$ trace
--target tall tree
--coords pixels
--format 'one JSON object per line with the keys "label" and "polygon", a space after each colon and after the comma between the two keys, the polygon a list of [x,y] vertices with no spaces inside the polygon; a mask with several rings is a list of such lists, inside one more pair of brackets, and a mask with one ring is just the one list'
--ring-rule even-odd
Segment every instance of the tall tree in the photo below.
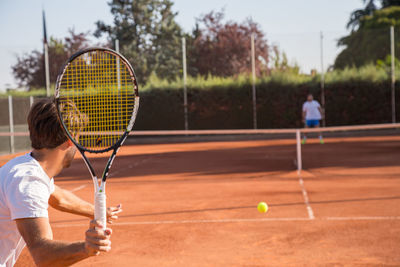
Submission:
{"label": "tall tree", "polygon": [[238,23],[230,21],[223,23],[224,15],[224,11],[219,12],[211,12],[198,19],[200,27],[197,32],[198,36],[193,43],[193,51],[191,51],[196,57],[194,65],[199,74],[204,75],[211,74],[219,76],[230,76],[251,71],[251,59],[250,55],[251,47],[251,34],[255,33],[256,69],[258,74],[267,71],[268,58],[268,51],[269,47],[265,38],[264,34],[259,25],[250,19],[248,19],[242,23]]}
{"label": "tall tree", "polygon": [[[81,49],[89,46],[88,33],[76,33],[73,29],[69,29],[69,36],[65,37],[64,40],[51,37],[48,44],[49,62],[50,82],[55,83],[60,68],[72,54]],[[14,77],[19,85],[23,86],[27,86],[33,89],[33,88],[44,87],[45,81],[45,77],[44,54],[38,50],[34,50],[29,53],[17,55],[17,63],[11,67]]]}
{"label": "tall tree", "polygon": [[[357,29],[360,25],[361,20],[365,17],[373,15],[374,12],[379,9],[379,6],[376,4],[377,0],[362,0],[363,3],[366,4],[364,8],[363,9],[359,9],[352,12],[348,23],[347,28],[352,30],[353,31]],[[400,0],[379,0],[381,9],[384,8],[395,6],[400,6]]]}
{"label": "tall tree", "polygon": [[176,77],[181,69],[180,56],[180,40],[182,33],[180,26],[175,22],[176,13],[172,11],[173,3],[169,0],[112,0],[109,3],[114,19],[113,25],[108,25],[101,21],[96,22],[97,28],[94,36],[99,37],[103,34],[107,35],[109,42],[114,43],[117,38],[120,43],[120,50],[133,64],[140,80],[145,82],[152,72],[162,78],[172,79]]}
{"label": "tall tree", "polygon": [[[384,60],[390,53],[390,43],[389,26],[396,26],[396,36],[400,36],[399,25],[400,27],[400,7],[394,6],[375,11],[373,16],[364,17],[360,22],[359,28],[355,31],[351,32],[349,36],[344,37],[339,40],[338,45],[345,47],[335,60],[334,67],[337,68],[341,68],[354,66],[358,67],[370,63],[376,64],[377,60]],[[400,53],[400,43],[396,42],[396,54]]]}
{"label": "tall tree", "polygon": [[352,30],[353,31],[359,26],[361,19],[365,17],[365,16],[372,15],[374,11],[376,11],[378,9],[375,0],[361,0],[364,2],[362,3],[367,3],[365,7],[363,9],[359,9],[354,11],[351,13],[349,21],[347,25],[347,28]]}
{"label": "tall tree", "polygon": [[383,8],[394,6],[400,6],[400,0],[381,0],[382,9]]}

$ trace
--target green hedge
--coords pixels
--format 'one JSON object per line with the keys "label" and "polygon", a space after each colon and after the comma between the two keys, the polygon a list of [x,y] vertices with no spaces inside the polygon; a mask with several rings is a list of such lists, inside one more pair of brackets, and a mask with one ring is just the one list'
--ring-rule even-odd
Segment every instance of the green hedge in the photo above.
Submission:
{"label": "green hedge", "polygon": [[[328,73],[326,79],[326,118],[327,126],[350,125],[385,123],[391,122],[391,88],[386,74],[373,67],[366,67],[362,69],[350,69],[346,71]],[[251,81],[245,76],[237,78],[224,78],[212,77],[206,80],[200,77],[189,79],[188,95],[189,129],[245,129],[252,128],[252,104]],[[301,116],[301,107],[308,93],[313,93],[316,99],[320,99],[320,89],[319,78],[303,77],[296,76],[292,77],[275,75],[275,76],[259,80],[257,84],[257,104],[258,128],[293,128],[302,127]],[[169,84],[165,82],[146,87],[140,88],[141,101],[135,129],[140,130],[172,130],[184,128],[183,104],[183,89],[178,87],[182,82],[178,80]],[[396,89],[397,101],[397,120],[400,121],[400,90]],[[7,114],[8,102],[4,93],[4,99],[0,98],[3,103],[3,115]],[[3,123],[8,122],[8,115],[0,117],[4,119]],[[28,92],[40,95],[46,91]],[[395,86],[400,88],[400,83]]]}
{"label": "green hedge", "polygon": [[[326,118],[327,126],[385,123],[391,122],[391,95],[390,82],[352,81],[344,82],[331,82],[326,85]],[[189,129],[241,129],[252,128],[252,96],[250,83],[242,83],[237,85],[226,87],[221,85],[208,88],[188,88]],[[320,84],[316,81],[299,84],[283,84],[278,82],[270,81],[257,84],[257,102],[258,128],[289,128],[302,127],[301,116],[301,107],[310,91],[318,101],[320,94]],[[141,92],[141,100],[139,112],[135,129],[140,130],[163,130],[184,129],[183,108],[183,89],[149,89]],[[400,122],[400,98],[398,97],[397,106],[397,117]],[[396,95],[400,96],[400,90],[397,89]]]}

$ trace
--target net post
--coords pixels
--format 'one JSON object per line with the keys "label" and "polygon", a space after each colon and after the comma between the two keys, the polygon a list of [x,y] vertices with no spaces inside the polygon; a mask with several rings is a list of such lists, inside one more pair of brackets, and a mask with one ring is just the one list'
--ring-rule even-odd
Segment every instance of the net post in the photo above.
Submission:
{"label": "net post", "polygon": [[300,174],[302,169],[302,161],[301,144],[301,132],[298,128],[296,131],[296,141],[297,163],[297,168],[298,174]]}
{"label": "net post", "polygon": [[395,49],[394,30],[394,26],[390,26],[390,30],[391,48],[391,95],[392,115],[392,123],[396,123],[396,117],[395,104],[396,106],[395,97]]}
{"label": "net post", "polygon": [[324,69],[323,52],[323,33],[321,30],[320,35],[320,51],[321,69],[321,104],[323,113],[322,124],[323,127],[326,127],[325,110],[325,73]]}
{"label": "net post", "polygon": [[13,102],[12,97],[10,94],[8,97],[9,116],[9,122],[10,140],[10,153],[13,154],[14,154],[15,150],[14,145],[14,134],[13,136],[14,130],[13,113]]}
{"label": "net post", "polygon": [[183,77],[184,97],[184,129],[187,130],[189,129],[188,122],[188,110],[187,91],[187,71],[186,52],[186,41],[185,37],[182,37],[182,55],[183,73]]}
{"label": "net post", "polygon": [[35,97],[31,96],[29,98],[30,104],[30,106],[31,108],[34,102],[34,98]]}
{"label": "net post", "polygon": [[257,129],[257,119],[256,94],[256,84],[255,86],[256,81],[256,77],[255,58],[255,33],[252,33],[251,36],[251,53],[252,73],[252,92],[253,112],[253,128],[256,129]]}

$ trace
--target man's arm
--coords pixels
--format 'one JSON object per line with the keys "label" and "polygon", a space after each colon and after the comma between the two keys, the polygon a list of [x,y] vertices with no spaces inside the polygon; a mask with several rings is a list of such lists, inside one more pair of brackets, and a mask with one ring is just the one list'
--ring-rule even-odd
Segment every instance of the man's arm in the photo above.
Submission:
{"label": "man's arm", "polygon": [[54,208],[58,210],[84,216],[89,218],[93,218],[94,214],[94,206],[90,203],[83,200],[71,192],[63,189],[55,185],[55,190],[50,196],[49,200],[49,204]]}
{"label": "man's arm", "polygon": [[[58,210],[92,218],[94,217],[94,206],[90,203],[83,200],[71,192],[63,189],[55,185],[55,190],[50,196],[49,200],[49,204],[54,208]],[[107,210],[108,223],[112,223],[112,220],[118,219],[118,213],[122,212],[121,205],[114,207],[109,207]]]}
{"label": "man's arm", "polygon": [[24,239],[31,254],[37,266],[68,266],[86,258],[90,256],[98,255],[100,251],[108,252],[111,248],[111,243],[110,239],[111,233],[111,229],[106,229],[105,231],[95,229],[95,227],[100,227],[96,221],[91,221],[89,229],[86,232],[86,240],[84,241],[71,243],[51,240],[53,239],[52,233],[48,218],[25,218],[21,219],[16,219],[17,228]]}
{"label": "man's arm", "polygon": [[320,107],[322,106],[318,106],[318,109],[320,113],[322,118],[324,118],[324,113],[322,108]]}

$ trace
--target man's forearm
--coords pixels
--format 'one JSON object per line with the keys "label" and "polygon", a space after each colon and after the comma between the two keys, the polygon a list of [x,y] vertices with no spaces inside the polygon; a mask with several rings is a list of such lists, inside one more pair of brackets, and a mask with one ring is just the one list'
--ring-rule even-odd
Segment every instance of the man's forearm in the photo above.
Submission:
{"label": "man's forearm", "polygon": [[53,241],[52,233],[48,218],[44,217],[37,218],[24,218],[15,220],[18,230],[24,239],[29,250],[37,266],[68,266],[86,258],[92,255],[97,255],[101,252],[108,252],[111,248],[110,238],[112,233],[112,230],[108,228],[106,230],[98,229],[100,226],[98,222],[93,219],[90,223],[89,228],[85,233],[85,242],[72,242]]}
{"label": "man's forearm", "polygon": [[94,213],[94,206],[90,203],[81,199],[74,194],[66,190],[62,189],[58,187],[56,193],[50,198],[49,203],[52,207],[61,211],[67,212],[88,217],[93,219]]}
{"label": "man's forearm", "polygon": [[89,255],[85,248],[85,243],[83,242],[67,243],[58,241],[48,240],[44,240],[39,242],[32,247],[29,247],[29,250],[37,266],[68,266],[89,257]]}

